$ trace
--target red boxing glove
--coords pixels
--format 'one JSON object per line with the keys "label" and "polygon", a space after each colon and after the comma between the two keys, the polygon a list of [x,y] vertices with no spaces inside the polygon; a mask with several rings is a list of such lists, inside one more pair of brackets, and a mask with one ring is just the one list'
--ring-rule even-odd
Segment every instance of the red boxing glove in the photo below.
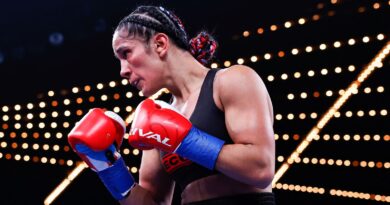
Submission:
{"label": "red boxing glove", "polygon": [[115,199],[120,200],[124,199],[133,187],[134,187],[135,183],[134,179],[129,172],[125,163],[118,150],[122,142],[125,131],[125,123],[119,115],[111,111],[104,111],[103,109],[95,108],[89,111],[75,126],[68,135],[68,139],[69,143],[73,149],[88,165],[92,170],[96,171],[99,177]]}
{"label": "red boxing glove", "polygon": [[140,103],[135,112],[134,120],[132,126],[129,136],[129,142],[132,146],[139,147],[153,147],[165,152],[176,153],[211,170],[214,169],[219,154],[224,144],[224,141],[201,130],[192,125],[192,123],[178,112],[170,105],[162,101],[154,101],[150,99],[147,99]]}
{"label": "red boxing glove", "polygon": [[[120,154],[116,151],[120,146],[122,142],[125,131],[125,122],[115,113],[98,108],[93,108],[78,122],[68,135],[68,141],[73,149],[90,167],[96,171],[99,171],[110,166],[120,157]],[[94,152],[99,152],[108,150],[106,158],[99,156],[88,156],[84,150],[89,149]],[[112,145],[116,145],[116,149]]]}
{"label": "red boxing glove", "polygon": [[182,115],[170,109],[162,107],[161,105],[156,103],[150,99],[146,99],[137,106],[129,137],[129,143],[134,147],[141,148],[145,147],[147,148],[154,147],[165,152],[174,152],[189,132],[192,126],[192,124]]}

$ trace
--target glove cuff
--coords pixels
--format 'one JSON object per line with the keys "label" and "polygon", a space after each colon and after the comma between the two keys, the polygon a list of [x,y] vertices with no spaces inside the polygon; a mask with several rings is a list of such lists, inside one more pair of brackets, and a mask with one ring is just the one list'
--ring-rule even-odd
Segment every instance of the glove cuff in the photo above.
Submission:
{"label": "glove cuff", "polygon": [[211,170],[215,168],[216,161],[221,150],[225,142],[222,140],[198,129],[193,126],[190,131],[176,150],[175,152],[181,156],[199,164]]}
{"label": "glove cuff", "polygon": [[128,170],[126,165],[122,157],[120,157],[112,166],[102,171],[98,172],[97,173],[100,178],[113,197],[117,200],[121,200],[125,198],[126,196],[135,185],[135,182],[133,177]]}

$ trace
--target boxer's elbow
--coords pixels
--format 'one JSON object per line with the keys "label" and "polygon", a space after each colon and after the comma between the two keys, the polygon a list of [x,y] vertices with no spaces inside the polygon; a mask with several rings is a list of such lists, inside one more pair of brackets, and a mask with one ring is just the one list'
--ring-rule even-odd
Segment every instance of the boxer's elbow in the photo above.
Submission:
{"label": "boxer's elbow", "polygon": [[274,177],[274,173],[267,169],[268,170],[263,170],[259,171],[255,179],[254,180],[255,182],[255,186],[258,188],[264,189],[268,187],[271,184]]}
{"label": "boxer's elbow", "polygon": [[275,163],[270,160],[267,160],[267,162],[260,162],[254,170],[253,175],[253,180],[255,183],[254,185],[259,188],[263,189],[267,187],[271,184],[274,177],[275,171],[274,164]]}

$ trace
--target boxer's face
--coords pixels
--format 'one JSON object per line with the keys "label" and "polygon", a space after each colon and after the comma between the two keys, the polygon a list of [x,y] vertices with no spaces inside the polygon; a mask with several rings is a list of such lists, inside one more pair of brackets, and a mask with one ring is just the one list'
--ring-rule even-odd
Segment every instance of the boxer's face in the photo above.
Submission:
{"label": "boxer's face", "polygon": [[145,96],[149,96],[153,94],[159,90],[163,87],[163,82],[162,78],[163,74],[163,64],[161,60],[154,50],[141,38],[137,37],[127,36],[127,31],[122,31],[114,32],[113,41],[113,48],[115,56],[119,59],[121,68],[120,75],[125,78],[129,80],[130,84],[132,85],[142,92]]}

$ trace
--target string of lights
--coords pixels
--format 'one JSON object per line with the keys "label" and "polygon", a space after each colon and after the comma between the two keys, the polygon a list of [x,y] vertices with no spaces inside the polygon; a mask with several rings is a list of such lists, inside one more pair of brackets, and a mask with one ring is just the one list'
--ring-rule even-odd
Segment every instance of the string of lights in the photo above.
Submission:
{"label": "string of lights", "polygon": [[[347,46],[351,46],[356,45],[361,43],[365,44],[376,41],[374,40],[381,41],[386,40],[386,36],[382,33],[374,35],[366,35],[362,37],[354,38],[350,38],[347,40],[338,40],[331,43],[322,43],[316,46],[310,45],[306,46],[302,48],[293,48],[288,50],[290,51],[285,51],[281,50],[275,53],[269,52],[259,55],[253,55],[248,58],[244,57],[240,57],[236,60],[237,64],[245,64],[246,62],[250,62],[254,63],[259,62],[263,60],[270,60],[278,57],[281,58],[287,57],[290,52],[293,57],[300,54],[309,53],[316,51],[324,51],[331,48],[335,49],[339,49]],[[229,67],[233,64],[230,60],[225,60],[223,64],[225,67]],[[219,64],[215,62],[211,64],[211,68],[218,68]]]}
{"label": "string of lights", "polygon": [[[341,95],[346,91],[343,89],[341,89],[337,91],[327,90],[322,92],[316,91],[309,92],[313,94],[309,96],[308,92],[302,92],[295,94],[291,93],[287,94],[287,98],[288,100],[292,100],[300,98],[302,99],[306,99],[310,96],[314,97],[315,98],[319,98],[320,96],[331,97],[335,94],[333,93],[339,93],[337,94]],[[378,93],[383,94],[384,92],[384,87],[382,84],[375,89],[373,90],[376,91]],[[375,94],[372,91],[371,87],[367,87],[363,89],[363,93],[368,94]],[[360,92],[357,90],[352,93],[353,94],[357,94]],[[322,95],[320,94],[323,93]]]}
{"label": "string of lights", "polygon": [[306,136],[305,138],[292,153],[276,172],[272,183],[274,188],[275,185],[286,172],[294,162],[296,158],[298,158],[303,151],[309,146],[313,139],[323,128],[340,108],[349,98],[352,94],[352,91],[358,89],[361,84],[367,79],[370,74],[378,68],[383,67],[382,61],[388,56],[390,49],[390,40],[385,45],[365,68],[361,71],[356,80],[353,81],[347,88],[345,93],[339,97],[336,101],[321,118],[318,122]]}
{"label": "string of lights", "polygon": [[[280,76],[280,79],[285,81],[291,79],[303,79],[303,77],[308,77],[321,76],[325,76],[329,74],[332,70],[332,69],[324,68],[320,69],[300,69],[303,70],[308,70],[306,74],[306,75],[302,72],[296,71],[292,73],[288,74],[289,73],[284,73],[276,75],[277,74],[269,75],[267,76],[267,80],[270,82],[274,82],[279,79],[275,76]],[[334,72],[334,74],[339,74],[346,73],[342,71],[348,70],[350,72],[355,72],[356,70],[356,66],[354,65],[349,65],[347,69],[344,69],[340,66],[335,67],[333,70]],[[316,75],[316,70],[319,74]]]}
{"label": "string of lights", "polygon": [[[374,134],[335,134],[331,135],[329,134],[325,134],[321,136],[317,135],[312,139],[317,141],[321,140],[328,141],[352,141],[361,142],[359,141],[366,142],[370,141],[385,142],[390,141],[390,137],[388,134],[384,135]],[[276,140],[281,140],[286,141],[291,140],[298,141],[303,137],[305,137],[298,134],[274,134],[275,141]]]}
{"label": "string of lights", "polygon": [[[303,26],[313,22],[315,22],[325,18],[325,17],[329,17],[328,18],[337,16],[335,11],[333,10],[329,10],[326,14],[320,15],[322,14],[315,14],[309,17],[301,17],[296,20],[290,20],[286,21],[283,23],[272,24],[268,26],[264,26],[258,27],[256,31],[255,32],[249,31],[251,30],[246,30],[242,32],[242,35],[245,39],[253,34],[257,34],[258,36],[266,34],[268,32],[274,32],[278,30],[286,29],[290,29],[296,26]],[[374,2],[369,6],[362,5],[357,7],[355,11],[357,13],[365,13],[371,10],[372,11],[378,11],[390,5],[390,1],[386,6],[386,2]],[[324,3],[320,3],[316,5],[318,9],[320,9],[324,8]],[[336,3],[331,2],[331,4],[336,4],[340,2],[338,1],[332,0]]]}
{"label": "string of lights", "polygon": [[370,200],[382,202],[390,202],[390,196],[383,195],[379,194],[366,193],[353,191],[342,190],[336,189],[331,189],[327,190],[327,189],[321,187],[302,185],[298,185],[283,183],[277,183],[274,188],[282,190],[294,191],[299,192],[305,192],[315,194],[323,194],[327,193],[331,195],[331,196],[344,197],[360,199],[366,200]]}
{"label": "string of lights", "polygon": [[[364,168],[390,169],[390,162],[374,161],[369,161],[361,160],[363,161],[355,160],[331,159],[327,159],[322,157],[321,158],[317,157],[313,157],[311,158],[307,157],[301,158],[302,157],[299,157],[295,158],[294,163],[299,164],[323,165],[334,166],[357,167]],[[287,158],[283,156],[278,156],[277,159],[278,162],[283,162]]]}
{"label": "string of lights", "polygon": [[[387,109],[376,110],[372,109],[368,111],[365,112],[369,115],[365,115],[365,113],[363,110],[354,111],[354,112],[349,110],[345,112],[343,116],[349,118],[354,116],[353,112],[357,113],[355,115],[359,117],[370,117],[381,116],[385,117],[389,114],[388,113]],[[278,121],[285,119],[292,120],[297,119],[304,120],[308,118],[315,119],[317,119],[319,114],[316,112],[312,112],[310,113],[303,113],[295,114],[291,113],[285,114],[279,114],[279,113],[275,115],[275,119]],[[333,117],[337,118],[341,118],[342,116],[340,112],[336,111],[333,115]]]}

